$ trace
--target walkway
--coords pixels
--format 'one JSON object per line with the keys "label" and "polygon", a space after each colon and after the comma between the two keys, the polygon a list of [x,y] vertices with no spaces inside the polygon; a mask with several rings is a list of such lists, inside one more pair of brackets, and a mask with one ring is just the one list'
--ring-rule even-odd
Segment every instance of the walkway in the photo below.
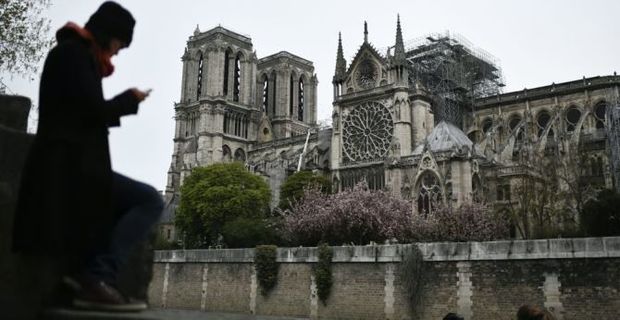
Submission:
{"label": "walkway", "polygon": [[200,320],[208,319],[219,320],[306,320],[309,318],[281,317],[265,316],[231,313],[207,312],[192,310],[153,309],[138,313],[109,313],[86,311],[82,311],[67,309],[54,309],[47,312],[41,319],[44,320],[120,320]]}

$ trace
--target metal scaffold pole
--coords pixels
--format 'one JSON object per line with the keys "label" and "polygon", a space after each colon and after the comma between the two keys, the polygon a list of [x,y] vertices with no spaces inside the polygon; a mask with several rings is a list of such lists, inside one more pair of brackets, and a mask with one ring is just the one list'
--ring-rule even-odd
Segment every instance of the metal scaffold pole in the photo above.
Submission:
{"label": "metal scaffold pole", "polygon": [[308,129],[306,138],[303,150],[299,157],[299,159],[297,169],[296,171],[298,172],[301,170],[302,160],[305,153],[307,149],[307,144],[308,146],[309,138],[312,130]]}

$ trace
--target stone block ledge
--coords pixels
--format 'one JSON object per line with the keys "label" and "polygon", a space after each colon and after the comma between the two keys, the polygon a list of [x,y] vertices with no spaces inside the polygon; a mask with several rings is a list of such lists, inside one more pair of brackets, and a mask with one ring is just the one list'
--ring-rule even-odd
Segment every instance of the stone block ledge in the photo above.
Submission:
{"label": "stone block ledge", "polygon": [[[422,251],[425,261],[467,261],[500,260],[566,259],[597,258],[620,258],[620,237],[604,237],[600,238],[579,238],[495,241],[481,242],[444,242],[386,245],[352,246],[333,246],[333,262],[341,263],[399,262],[410,247],[416,245]],[[154,263],[254,263],[254,247],[246,249],[221,249],[177,250],[155,251]],[[318,262],[317,247],[293,247],[291,248],[278,248],[278,256],[277,261],[283,263],[297,263]]]}

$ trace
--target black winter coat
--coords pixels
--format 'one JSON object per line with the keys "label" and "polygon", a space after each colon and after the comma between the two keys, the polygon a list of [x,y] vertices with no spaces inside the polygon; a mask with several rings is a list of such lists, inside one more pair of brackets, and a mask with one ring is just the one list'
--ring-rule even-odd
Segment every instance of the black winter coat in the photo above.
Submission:
{"label": "black winter coat", "polygon": [[75,30],[61,29],[57,34],[58,43],[48,54],[43,71],[40,86],[38,131],[25,164],[15,218],[13,250],[22,252],[58,254],[71,253],[86,253],[107,242],[108,236],[117,219],[113,214],[112,175],[108,142],[108,126],[120,126],[120,116],[137,113],[139,102],[133,93],[129,90],[108,101],[104,99],[99,65],[91,42],[79,37]]}

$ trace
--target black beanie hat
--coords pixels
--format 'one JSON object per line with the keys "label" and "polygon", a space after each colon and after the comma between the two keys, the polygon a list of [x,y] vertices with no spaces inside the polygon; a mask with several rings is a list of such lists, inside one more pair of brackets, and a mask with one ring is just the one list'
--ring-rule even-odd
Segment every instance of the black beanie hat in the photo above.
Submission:
{"label": "black beanie hat", "polygon": [[130,12],[115,2],[107,1],[101,5],[95,13],[89,19],[85,26],[93,35],[98,42],[103,43],[107,45],[112,38],[116,38],[124,42],[128,47],[132,40],[133,29],[135,24],[135,21]]}

